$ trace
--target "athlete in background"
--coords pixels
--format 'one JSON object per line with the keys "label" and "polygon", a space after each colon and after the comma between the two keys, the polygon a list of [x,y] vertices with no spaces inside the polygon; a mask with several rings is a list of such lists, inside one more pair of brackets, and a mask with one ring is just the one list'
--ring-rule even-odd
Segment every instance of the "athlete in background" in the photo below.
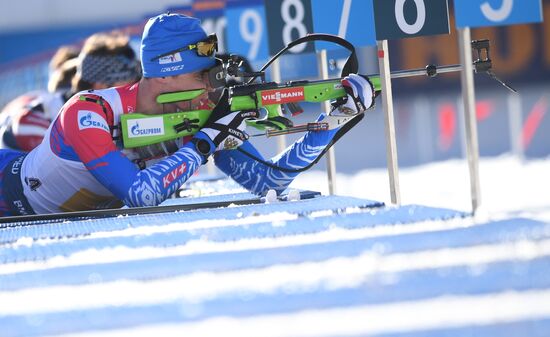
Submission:
{"label": "athlete in background", "polygon": [[[49,71],[50,77],[57,70],[59,70],[64,63],[69,60],[78,57],[80,49],[73,45],[65,45],[58,48],[56,52],[52,57],[49,63]],[[64,87],[70,87],[70,79]]]}
{"label": "athlete in background", "polygon": [[[6,105],[0,114],[0,147],[28,152],[40,144],[51,122],[62,106],[75,92],[87,89],[98,89],[136,81],[140,76],[139,62],[129,44],[129,40],[127,36],[119,34],[98,33],[89,37],[85,42],[81,54],[72,46],[63,46],[55,54],[49,64],[50,74],[47,91],[33,91],[18,97]],[[113,55],[102,64],[97,64],[90,62],[90,58],[103,55],[110,50],[116,50],[123,58],[117,59],[117,54]],[[130,71],[124,69],[121,78],[113,78],[112,70],[117,67],[125,67],[131,63]],[[91,68],[95,73],[91,73]]]}
{"label": "athlete in background", "polygon": [[52,111],[58,111],[66,100],[63,97],[62,93],[70,90],[72,78],[76,72],[76,62],[66,62],[77,57],[79,52],[77,48],[70,46],[62,46],[56,52],[50,61],[48,69],[49,71],[48,90],[34,90],[21,95],[11,101],[1,110],[0,117],[0,148],[7,148],[25,151],[29,151],[39,144],[51,120],[45,117]]}
{"label": "athlete in background", "polygon": [[[262,194],[271,188],[281,193],[299,173],[280,170],[304,167],[316,159],[339,130],[308,132],[284,151],[269,161],[272,165],[261,163],[234,150],[239,146],[258,157],[262,157],[248,140],[244,131],[246,118],[258,117],[256,111],[230,112],[227,94],[223,94],[204,127],[190,139],[181,139],[175,145],[172,153],[157,161],[140,165],[129,157],[132,153],[123,149],[120,140],[120,115],[137,112],[151,115],[210,107],[214,104],[208,100],[208,92],[214,91],[208,80],[207,71],[216,65],[214,54],[217,44],[215,36],[207,36],[197,19],[177,14],[162,14],[149,20],[145,26],[141,46],[141,54],[143,78],[137,83],[108,89],[83,91],[73,96],[63,107],[39,146],[26,155],[10,150],[0,151],[0,171],[4,173],[0,185],[0,210],[5,215],[37,214],[128,206],[133,207],[158,205],[172,194],[202,165],[212,156],[220,169],[254,194]],[[374,90],[370,82],[362,77],[352,74],[341,82],[348,92],[348,98],[343,107],[349,112],[364,111],[373,104]],[[163,104],[157,102],[157,97],[163,93],[192,90],[205,89],[206,93],[192,101]]]}

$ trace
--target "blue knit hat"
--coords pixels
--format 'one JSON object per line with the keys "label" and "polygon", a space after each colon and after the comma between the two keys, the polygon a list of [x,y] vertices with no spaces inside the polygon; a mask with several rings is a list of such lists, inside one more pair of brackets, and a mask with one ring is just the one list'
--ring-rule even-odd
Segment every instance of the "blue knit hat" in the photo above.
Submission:
{"label": "blue knit hat", "polygon": [[205,39],[207,35],[200,25],[200,20],[180,14],[162,14],[148,20],[143,32],[140,52],[143,76],[147,78],[154,77],[158,77],[173,76],[181,74],[190,73],[215,66],[215,57],[198,56],[195,50],[187,50],[152,60],[159,55],[196,43]]}

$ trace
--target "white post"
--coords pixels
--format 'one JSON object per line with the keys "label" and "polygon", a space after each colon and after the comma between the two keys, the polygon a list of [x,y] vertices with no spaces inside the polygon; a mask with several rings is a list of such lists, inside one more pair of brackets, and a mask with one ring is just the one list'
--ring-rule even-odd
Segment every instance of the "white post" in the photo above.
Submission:
{"label": "white post", "polygon": [[481,202],[480,191],[479,162],[479,154],[477,130],[476,111],[473,72],[473,63],[471,51],[471,35],[470,28],[458,28],[459,39],[460,61],[464,68],[461,74],[461,80],[463,101],[465,122],[467,155],[470,177],[470,184],[472,208],[472,214],[476,212]]}
{"label": "white post", "polygon": [[[272,75],[272,80],[275,82],[280,83],[281,81],[280,61],[281,60],[277,59],[272,63],[271,67]],[[286,138],[287,137],[283,135],[277,137],[277,143],[278,153],[280,153],[285,150],[287,146]]]}
{"label": "white post", "polygon": [[511,149],[512,153],[516,156],[521,160],[525,159],[524,158],[524,152],[522,144],[522,127],[523,123],[522,118],[522,104],[520,95],[516,94],[509,94],[508,97],[509,121],[510,125],[510,137]]}
{"label": "white post", "polygon": [[434,160],[434,152],[432,146],[432,141],[433,137],[432,128],[428,127],[433,117],[431,114],[432,110],[428,99],[421,97],[416,97],[413,104],[416,117],[416,129],[419,130],[417,141],[419,154],[421,162],[430,162]]}
{"label": "white post", "polygon": [[398,169],[397,150],[396,142],[392,92],[391,75],[390,70],[388,44],[387,40],[377,41],[381,84],[381,91],[384,113],[385,111],[385,127],[387,154],[388,170],[389,176],[391,200],[392,204],[399,205],[401,204]]}
{"label": "white post", "polygon": [[[326,152],[327,167],[328,189],[329,195],[334,195],[336,192],[336,169],[335,154],[334,145]],[[319,71],[322,79],[328,79],[328,72],[327,51],[323,48],[317,55]],[[329,101],[325,101],[321,104],[324,112],[328,114],[330,112],[331,106]]]}
{"label": "white post", "polygon": [[467,158],[467,154],[468,152],[467,148],[466,133],[466,124],[465,117],[466,115],[464,105],[463,96],[459,95],[456,99],[457,107],[457,117],[459,129],[459,133],[460,149],[461,158]]}

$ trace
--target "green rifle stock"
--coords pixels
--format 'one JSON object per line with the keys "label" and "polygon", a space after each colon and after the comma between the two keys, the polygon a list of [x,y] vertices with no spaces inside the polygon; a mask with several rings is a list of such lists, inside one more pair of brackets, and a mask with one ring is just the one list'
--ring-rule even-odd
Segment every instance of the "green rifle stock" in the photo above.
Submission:
{"label": "green rifle stock", "polygon": [[[245,84],[236,86],[230,88],[230,111],[240,111],[265,109],[266,115],[261,119],[247,121],[247,125],[264,131],[268,129],[283,130],[290,126],[287,119],[282,115],[281,104],[308,102],[317,103],[341,98],[347,96],[339,78],[326,80],[306,81],[292,81],[282,84],[274,82]],[[123,141],[125,148],[133,148],[157,143],[182,137],[194,135],[208,120],[211,110],[196,110],[192,111],[150,115],[135,113],[121,115],[121,129]],[[205,92],[203,89],[162,94],[158,96],[157,102],[161,104],[192,100]],[[368,76],[377,91],[381,88],[379,76]]]}

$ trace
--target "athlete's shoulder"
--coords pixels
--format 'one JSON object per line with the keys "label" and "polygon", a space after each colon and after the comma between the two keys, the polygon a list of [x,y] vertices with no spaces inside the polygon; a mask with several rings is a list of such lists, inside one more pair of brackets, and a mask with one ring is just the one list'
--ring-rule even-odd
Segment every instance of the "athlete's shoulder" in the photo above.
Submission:
{"label": "athlete's shoulder", "polygon": [[64,128],[78,128],[78,130],[95,129],[99,129],[110,133],[109,125],[112,125],[112,109],[109,103],[101,96],[91,91],[78,93],[70,98],[63,108],[60,115],[60,121]]}
{"label": "athlete's shoulder", "polygon": [[112,137],[113,116],[111,108],[108,102],[95,92],[82,92],[72,96],[62,109],[57,119],[55,120],[51,129],[50,142],[55,145],[59,144],[58,148],[65,152],[65,157],[75,160],[86,162],[96,159],[115,149]]}
{"label": "athlete's shoulder", "polygon": [[139,88],[139,82],[130,84],[114,88],[117,91],[121,101],[121,109],[122,107],[121,113],[131,113],[136,111],[137,99]]}

